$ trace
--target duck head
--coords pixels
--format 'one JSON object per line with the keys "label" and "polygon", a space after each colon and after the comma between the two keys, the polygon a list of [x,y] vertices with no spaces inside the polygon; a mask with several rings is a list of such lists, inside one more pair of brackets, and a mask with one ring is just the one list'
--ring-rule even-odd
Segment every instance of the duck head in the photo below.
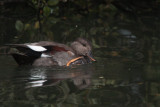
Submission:
{"label": "duck head", "polygon": [[92,57],[92,53],[91,50],[92,52],[92,47],[90,42],[85,39],[82,38],[78,38],[77,40],[71,43],[71,47],[75,52],[77,56],[84,56],[84,57],[87,61],[89,58],[89,61],[97,61]]}

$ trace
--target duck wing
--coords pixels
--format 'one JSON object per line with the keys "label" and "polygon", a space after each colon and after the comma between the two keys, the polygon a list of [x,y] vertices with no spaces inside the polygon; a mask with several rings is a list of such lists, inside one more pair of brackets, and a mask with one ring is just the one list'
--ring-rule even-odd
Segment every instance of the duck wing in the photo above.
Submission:
{"label": "duck wing", "polygon": [[58,43],[54,42],[46,41],[41,41],[39,42],[32,43],[18,44],[6,44],[6,46],[11,46],[9,47],[15,48],[20,51],[23,52],[24,52],[29,49],[30,50],[37,52],[53,51],[57,52],[55,51],[73,51],[72,48],[69,47],[63,44]]}
{"label": "duck wing", "polygon": [[72,48],[71,48],[68,46],[60,43],[54,42],[43,41],[39,42],[33,45],[40,46],[41,46],[47,49],[47,51],[51,51],[52,53],[55,52],[53,53],[64,51],[69,51],[73,52]]}
{"label": "duck wing", "polygon": [[[12,55],[16,62],[20,65],[32,65],[32,64],[35,60],[41,56],[42,52],[43,51],[47,50],[44,48],[44,49],[39,47],[39,48],[39,50],[35,50],[38,48],[38,47],[36,47],[24,44],[9,44],[5,45],[8,46],[12,48],[15,48],[13,49],[8,53]],[[40,48],[41,50],[40,52]]]}
{"label": "duck wing", "polygon": [[19,65],[33,64],[36,59],[43,57],[57,57],[57,53],[62,52],[70,52],[73,56],[74,54],[71,48],[63,44],[61,44],[53,42],[47,42],[43,41],[43,42],[34,43],[18,44],[9,44],[5,45],[8,46],[12,48],[15,48],[17,51],[10,52],[10,53]]}

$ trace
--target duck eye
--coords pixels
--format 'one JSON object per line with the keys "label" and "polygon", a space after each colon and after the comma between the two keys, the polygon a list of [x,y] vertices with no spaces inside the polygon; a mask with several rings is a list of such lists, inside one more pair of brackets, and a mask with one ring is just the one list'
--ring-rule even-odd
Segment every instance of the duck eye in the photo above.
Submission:
{"label": "duck eye", "polygon": [[86,44],[81,44],[85,47],[86,47]]}

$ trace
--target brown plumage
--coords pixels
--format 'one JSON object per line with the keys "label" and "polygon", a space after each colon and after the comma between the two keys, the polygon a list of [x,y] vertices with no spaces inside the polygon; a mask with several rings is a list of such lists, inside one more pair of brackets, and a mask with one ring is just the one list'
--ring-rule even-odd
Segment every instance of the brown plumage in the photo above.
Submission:
{"label": "brown plumage", "polygon": [[73,64],[84,64],[89,63],[93,61],[95,61],[96,60],[92,58],[91,52],[92,48],[90,43],[86,40],[82,38],[78,38],[77,40],[71,43],[70,47],[66,45],[54,42],[44,41],[42,41],[34,43],[16,44],[11,44],[7,45],[10,46],[12,48],[16,48],[18,52],[14,52],[10,53],[14,58],[19,65],[24,65],[43,66],[51,66],[55,65],[64,66],[69,66]]}

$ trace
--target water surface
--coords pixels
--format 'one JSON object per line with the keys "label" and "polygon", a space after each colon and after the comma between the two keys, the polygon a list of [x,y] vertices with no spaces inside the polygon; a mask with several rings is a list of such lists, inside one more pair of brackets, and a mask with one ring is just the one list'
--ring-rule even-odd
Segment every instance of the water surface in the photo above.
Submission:
{"label": "water surface", "polygon": [[7,56],[1,56],[0,59],[1,60],[0,67],[1,70],[0,75],[0,85],[1,89],[0,90],[1,96],[0,100],[2,105],[5,107],[16,106],[16,107],[27,106],[33,107],[36,106],[60,106],[69,107],[82,106],[87,107],[93,106],[97,107],[101,106],[122,107],[126,106],[131,107],[137,106],[138,107],[144,107],[146,101],[147,85],[144,69],[144,65],[142,63],[138,64],[134,62],[128,61],[124,61],[120,59],[101,58],[97,57],[97,62],[92,64],[83,65],[70,67],[42,67],[22,66],[18,66],[11,57]]}

